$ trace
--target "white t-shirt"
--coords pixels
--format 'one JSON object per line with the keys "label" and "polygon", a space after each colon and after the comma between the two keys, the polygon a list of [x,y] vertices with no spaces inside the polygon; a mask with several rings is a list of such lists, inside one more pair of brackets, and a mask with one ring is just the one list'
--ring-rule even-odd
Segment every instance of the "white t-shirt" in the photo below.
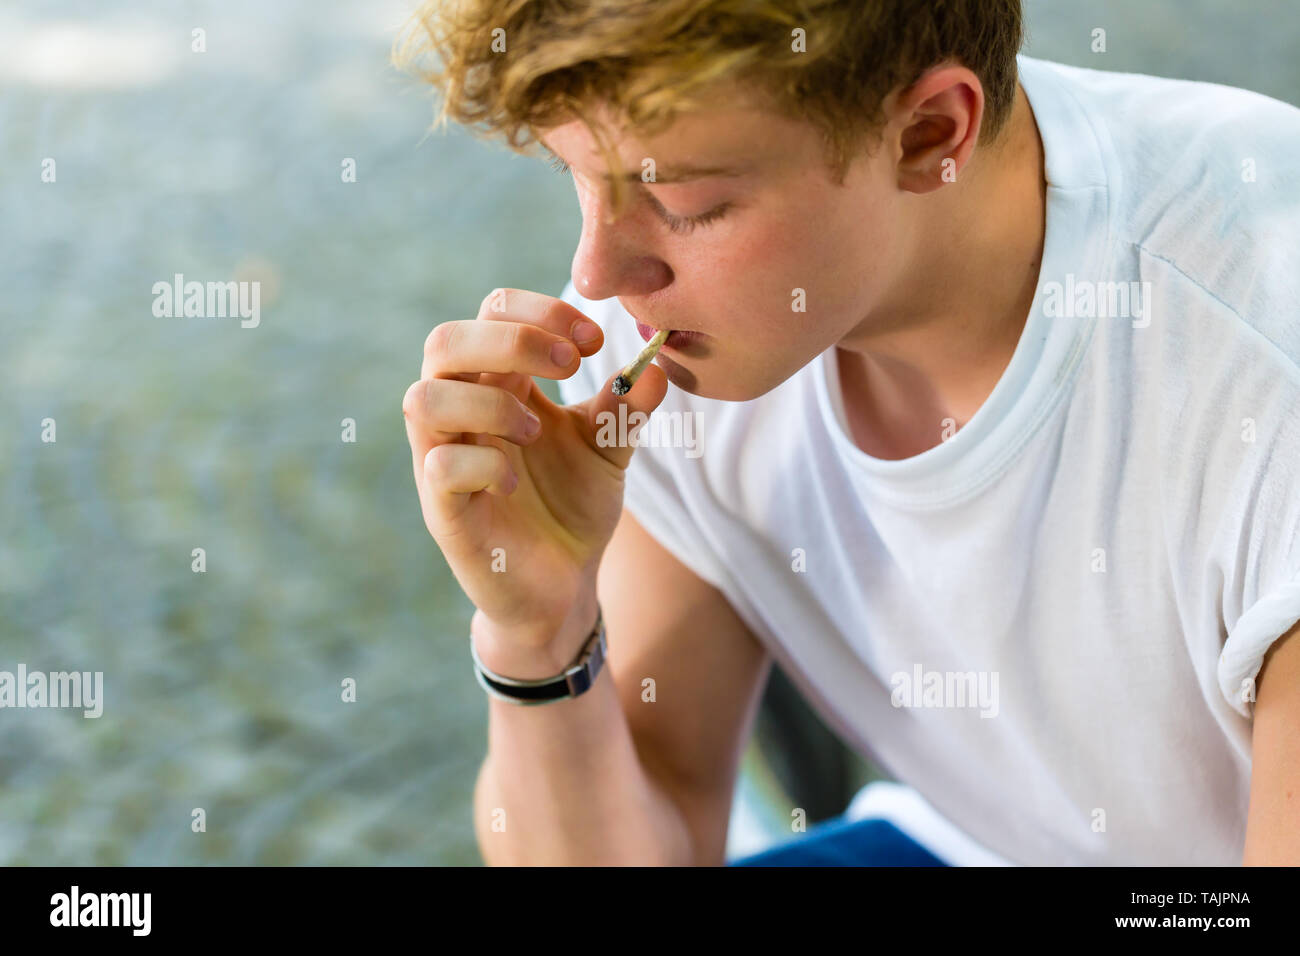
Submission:
{"label": "white t-shirt", "polygon": [[[698,398],[671,385],[628,471],[626,507],[675,556],[723,593],[828,724],[978,842],[1010,861],[1025,864],[1237,865],[1242,860],[1251,760],[1251,683],[1270,644],[1300,618],[1300,111],[1266,97],[1219,86],[1072,68],[1021,57],[1021,77],[1043,139],[1048,186],[1045,248],[1035,305],[1008,367],[977,414],[948,440],[904,461],[876,459],[855,446],[846,427],[833,348],[761,398],[741,404]],[[569,283],[562,296],[604,327],[607,346],[560,387],[566,402],[587,397],[644,345],[619,300],[585,301]]]}

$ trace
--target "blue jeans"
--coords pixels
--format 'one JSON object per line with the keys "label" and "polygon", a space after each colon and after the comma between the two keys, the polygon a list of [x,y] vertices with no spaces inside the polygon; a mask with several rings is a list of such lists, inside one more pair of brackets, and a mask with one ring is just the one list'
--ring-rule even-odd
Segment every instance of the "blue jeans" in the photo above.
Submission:
{"label": "blue jeans", "polygon": [[812,826],[805,835],[756,854],[740,858],[728,864],[732,866],[896,866],[911,867],[948,865],[888,821],[881,819],[867,819],[851,821],[838,817]]}

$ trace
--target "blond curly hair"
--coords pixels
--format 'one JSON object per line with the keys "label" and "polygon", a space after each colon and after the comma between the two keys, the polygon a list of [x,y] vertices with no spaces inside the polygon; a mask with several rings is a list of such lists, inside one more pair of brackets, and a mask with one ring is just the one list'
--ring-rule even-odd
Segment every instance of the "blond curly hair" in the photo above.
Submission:
{"label": "blond curly hair", "polygon": [[613,172],[618,171],[608,136],[588,110],[600,103],[635,131],[653,136],[683,112],[696,108],[720,84],[738,82],[783,116],[810,121],[821,133],[834,182],[841,182],[855,154],[882,125],[882,100],[894,89],[910,84],[933,65],[951,60],[964,64],[980,78],[986,98],[980,142],[994,140],[1011,112],[1017,81],[1016,57],[1023,39],[1021,0],[429,0],[420,6],[394,44],[393,63],[429,82],[441,96],[434,127],[452,119],[483,134],[500,136],[516,152],[525,153],[541,130],[578,118],[591,129]]}

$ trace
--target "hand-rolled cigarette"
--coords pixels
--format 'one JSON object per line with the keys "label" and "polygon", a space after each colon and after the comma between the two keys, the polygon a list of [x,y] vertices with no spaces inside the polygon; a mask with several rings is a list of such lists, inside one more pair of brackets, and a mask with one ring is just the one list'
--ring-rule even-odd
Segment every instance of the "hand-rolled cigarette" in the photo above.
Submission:
{"label": "hand-rolled cigarette", "polygon": [[670,330],[659,330],[631,363],[627,365],[613,381],[612,386],[612,392],[616,395],[622,396],[629,392],[637,380],[654,358],[670,334]]}

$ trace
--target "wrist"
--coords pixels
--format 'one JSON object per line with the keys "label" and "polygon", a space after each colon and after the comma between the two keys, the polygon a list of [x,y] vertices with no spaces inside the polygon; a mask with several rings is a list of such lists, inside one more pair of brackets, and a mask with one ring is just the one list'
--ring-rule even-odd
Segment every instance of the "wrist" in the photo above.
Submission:
{"label": "wrist", "polygon": [[556,676],[573,665],[593,632],[598,614],[595,590],[575,603],[562,623],[542,632],[551,634],[550,639],[539,640],[537,629],[530,629],[527,633],[517,628],[501,626],[477,611],[471,620],[471,636],[476,654],[484,667],[497,674],[518,680],[539,680]]}

